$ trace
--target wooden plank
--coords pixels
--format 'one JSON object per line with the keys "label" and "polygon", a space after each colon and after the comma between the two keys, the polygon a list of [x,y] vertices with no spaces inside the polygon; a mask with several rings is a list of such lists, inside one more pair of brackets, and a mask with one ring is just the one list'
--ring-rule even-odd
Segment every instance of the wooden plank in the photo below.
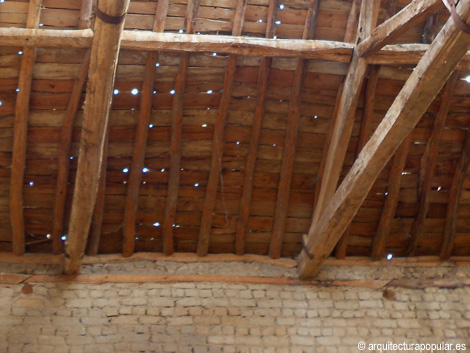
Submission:
{"label": "wooden plank", "polygon": [[407,251],[408,254],[413,255],[417,248],[421,235],[424,222],[427,216],[430,201],[429,196],[436,166],[440,141],[444,128],[457,78],[455,73],[449,80],[445,87],[438,115],[434,123],[432,134],[426,146],[426,149],[422,157],[419,174],[418,195],[418,212],[413,224],[411,231],[411,236]]}
{"label": "wooden plank", "polygon": [[418,23],[425,20],[429,16],[443,8],[442,0],[414,0],[408,5],[395,15],[377,27],[366,37],[358,44],[357,49],[359,56],[368,56],[377,51],[387,44],[391,43],[403,33],[410,28],[414,26]]}
{"label": "wooden plank", "polygon": [[[35,62],[36,52],[36,48],[24,48],[22,56],[18,84],[19,91],[17,95],[15,108],[14,129],[12,157],[10,184],[10,220],[12,231],[12,250],[15,255],[22,255],[25,251],[25,235],[23,205],[23,189],[26,160],[27,132],[33,71]],[[32,0],[29,5],[27,23],[27,28],[36,28],[39,22],[42,0]]]}
{"label": "wooden plank", "polygon": [[[155,66],[158,60],[158,54],[155,52],[149,52],[147,57],[141,94],[139,117],[137,124],[134,149],[132,161],[130,169],[125,205],[123,224],[123,256],[129,256],[134,252],[135,242],[135,221],[138,204],[138,199],[143,172],[149,125],[153,102],[153,92],[155,84],[156,72]],[[169,0],[159,1],[155,11],[155,18],[153,26],[154,31],[162,32],[164,30],[166,17],[168,10]],[[182,89],[178,85],[178,79],[176,85],[177,95],[179,96]],[[191,27],[194,21],[190,18],[188,23]],[[192,14],[195,9],[191,9]]]}
{"label": "wooden plank", "polygon": [[[365,105],[361,122],[361,127],[356,151],[355,158],[357,157],[369,138],[371,130],[371,124],[374,110],[375,98],[375,92],[378,79],[379,67],[375,66],[371,66],[369,70],[369,78],[367,82],[364,98]],[[335,248],[335,258],[342,259],[346,257],[348,241],[350,232],[350,227],[348,227]]]}
{"label": "wooden plank", "polygon": [[388,187],[385,202],[381,214],[376,233],[373,239],[371,253],[371,259],[375,261],[383,259],[386,245],[391,229],[391,223],[394,217],[396,208],[398,202],[401,184],[402,175],[408,155],[412,138],[412,134],[410,134],[403,142],[395,154],[394,158],[393,158],[388,181]]}
{"label": "wooden plank", "polygon": [[[470,38],[457,29],[451,18],[446,24],[405,84],[381,123],[359,156],[341,185],[338,189],[325,212],[318,223],[310,229],[306,248],[313,254],[313,260],[309,259],[303,250],[300,256],[299,263],[299,271],[302,278],[315,276],[354,216],[367,195],[375,180],[393,153],[417,123],[459,62],[465,54],[470,44]],[[466,1],[458,4],[458,12],[465,21],[470,18],[470,2]]]}
{"label": "wooden plank", "polygon": [[[253,181],[253,177],[255,169],[256,159],[261,132],[265,108],[266,95],[272,60],[269,58],[263,58],[259,70],[257,84],[257,102],[255,111],[255,115],[251,131],[248,155],[247,155],[243,181],[243,191],[240,199],[239,214],[236,231],[235,242],[235,253],[242,256],[245,252],[245,245],[247,226],[250,213],[250,208],[252,197]],[[275,20],[278,6],[276,0],[270,0],[269,4],[267,25],[266,32],[266,37],[269,38],[273,37],[275,32]]]}
{"label": "wooden plank", "polygon": [[[316,202],[312,224],[316,224],[324,211],[335,192],[346,154],[347,149],[352,132],[357,104],[366,72],[367,68],[367,61],[354,53],[344,85],[335,122],[329,145],[319,193]],[[361,17],[359,23],[358,39],[368,35],[376,23],[379,9],[377,2],[373,2],[369,0],[363,0],[361,10]]]}
{"label": "wooden plank", "polygon": [[[278,189],[274,219],[273,230],[269,250],[269,256],[272,258],[280,258],[287,215],[290,193],[297,139],[300,116],[301,96],[307,63],[304,59],[299,59],[295,73],[290,96],[286,131],[282,159],[280,178]],[[303,39],[311,39],[314,35],[320,0],[311,0],[309,6],[304,26]]]}
{"label": "wooden plank", "polygon": [[[123,24],[108,24],[97,18],[94,27],[95,33],[91,50],[91,56],[86,99],[83,116],[83,125],[80,143],[79,159],[70,220],[65,252],[65,274],[74,275],[80,271],[81,262],[86,246],[86,242],[92,218],[94,205],[96,201],[100,170],[111,102],[121,34],[122,34]],[[100,0],[100,10],[111,16],[120,16],[127,12],[129,0],[120,1],[106,0]]]}
{"label": "wooden plank", "polygon": [[55,254],[62,253],[63,247],[61,237],[63,234],[63,223],[67,193],[67,187],[69,174],[70,150],[74,122],[81,100],[83,91],[88,73],[91,52],[89,49],[85,55],[78,78],[74,84],[61,131],[60,138],[60,147],[58,151],[58,168],[56,186],[56,193],[54,207],[52,215],[52,252]]}
{"label": "wooden plank", "polygon": [[459,208],[460,203],[462,196],[462,192],[465,178],[468,172],[470,164],[470,130],[467,131],[462,152],[459,162],[454,174],[448,200],[445,223],[444,235],[441,248],[440,255],[440,260],[448,260],[452,253],[454,246],[454,241],[456,232]]}

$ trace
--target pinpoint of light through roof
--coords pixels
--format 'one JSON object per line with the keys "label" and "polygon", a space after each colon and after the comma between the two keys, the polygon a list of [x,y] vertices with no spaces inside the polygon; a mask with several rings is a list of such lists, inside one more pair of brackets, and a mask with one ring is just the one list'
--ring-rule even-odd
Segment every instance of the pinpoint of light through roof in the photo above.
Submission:
{"label": "pinpoint of light through roof", "polygon": [[133,95],[137,95],[139,92],[140,91],[136,88],[134,88],[131,90],[131,94]]}
{"label": "pinpoint of light through roof", "polygon": [[390,252],[386,257],[386,258],[388,261],[392,260],[393,256]]}

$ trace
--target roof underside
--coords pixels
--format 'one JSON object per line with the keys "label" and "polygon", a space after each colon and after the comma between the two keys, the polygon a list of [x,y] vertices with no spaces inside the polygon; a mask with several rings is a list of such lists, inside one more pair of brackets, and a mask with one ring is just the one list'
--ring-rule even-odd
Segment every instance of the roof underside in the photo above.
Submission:
{"label": "roof underside", "polygon": [[[245,253],[267,255],[272,237],[280,190],[287,182],[288,196],[280,256],[297,256],[302,248],[301,237],[309,230],[320,183],[322,162],[325,158],[336,104],[349,67],[347,62],[306,59],[306,68],[300,84],[298,134],[293,147],[286,145],[290,102],[297,83],[296,74],[299,59],[276,57],[271,60],[264,103],[260,98],[259,74],[266,63],[262,57],[237,55],[225,126],[218,135],[216,122],[220,113],[230,55],[210,50],[203,52],[163,51],[156,56],[144,162],[138,189],[138,204],[135,216],[135,252],[163,252],[162,230],[170,182],[172,123],[180,99],[182,111],[181,158],[175,217],[172,229],[175,252],[196,252],[206,199],[216,194],[210,227],[209,253],[234,253],[237,230],[241,222],[240,211],[244,189],[249,186],[244,180],[258,106],[264,106],[252,180],[244,248]],[[52,237],[58,172],[60,151],[65,148],[63,138],[66,113],[87,52],[87,48],[54,48],[38,47],[34,61],[27,131],[26,156],[23,187],[24,231],[27,252],[52,252]],[[100,234],[98,253],[120,253],[123,248],[123,226],[130,171],[134,153],[148,51],[124,49],[120,50],[109,124],[109,139],[105,151],[105,187],[98,190],[99,207],[90,229]],[[449,195],[470,123],[470,84],[463,80],[467,72],[459,71],[442,132],[438,140],[437,159],[431,174],[431,185],[426,197],[428,208],[414,255],[439,255],[442,247]],[[386,238],[385,253],[406,257],[412,231],[422,200],[420,193],[430,152],[426,152],[441,107],[442,91],[412,131],[406,161],[399,180],[398,200],[390,224],[390,235]],[[10,208],[10,183],[16,106],[23,47],[0,46],[0,251],[12,251],[12,234]],[[360,151],[359,141],[370,136],[383,118],[415,66],[398,63],[387,65],[370,65],[359,97],[353,130],[342,169],[340,183]],[[248,0],[241,31],[244,37],[266,37],[268,23],[274,22],[274,36],[278,39],[302,39],[310,0],[278,0],[274,18],[268,18],[270,0]],[[365,256],[369,256],[390,188],[391,159],[373,186],[350,226],[339,256]],[[201,0],[192,32],[203,37],[208,34],[232,36],[237,0]],[[347,0],[321,0],[313,39],[344,42],[352,2]],[[42,0],[39,23],[41,29],[79,30],[82,1]],[[465,177],[460,195],[452,255],[470,257],[470,177]],[[77,167],[85,91],[84,86],[73,125],[65,210],[60,236],[67,235]],[[395,43],[429,43],[449,17],[445,9],[406,31]],[[157,1],[132,1],[125,22],[125,30],[153,30]],[[26,28],[29,1],[5,0],[0,6],[0,27]],[[186,29],[187,0],[170,0],[164,32],[177,33]],[[406,0],[384,0],[380,6],[378,25],[410,3]],[[215,141],[223,141],[220,169],[213,172],[217,181],[214,190],[208,187]],[[281,177],[286,147],[294,152],[292,175]],[[177,80],[187,54],[189,61],[183,81],[184,93],[178,90]]]}

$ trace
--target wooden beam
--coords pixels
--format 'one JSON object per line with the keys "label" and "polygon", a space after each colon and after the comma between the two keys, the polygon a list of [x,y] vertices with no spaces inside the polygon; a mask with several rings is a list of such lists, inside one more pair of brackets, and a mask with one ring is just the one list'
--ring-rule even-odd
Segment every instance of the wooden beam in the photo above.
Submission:
{"label": "wooden beam", "polygon": [[[135,142],[132,161],[130,169],[125,204],[123,224],[123,255],[127,257],[134,253],[136,232],[135,227],[136,214],[138,207],[138,199],[144,165],[145,156],[150,118],[151,114],[153,97],[153,90],[155,85],[156,69],[156,64],[158,60],[158,53],[154,52],[149,52],[147,56],[146,65],[144,75],[144,80],[142,85],[139,115],[137,123]],[[153,31],[160,32],[164,30],[169,4],[169,0],[158,1],[153,27]],[[188,23],[192,26],[194,20],[190,19]],[[180,89],[176,88],[178,90],[177,94],[180,95]]]}
{"label": "wooden beam", "polygon": [[[236,56],[232,55],[229,58],[224,78],[223,92],[220,103],[214,128],[213,139],[213,144],[210,169],[206,190],[197,246],[197,254],[200,256],[207,256],[209,249],[210,238],[212,223],[212,218],[216,200],[219,181],[221,177],[221,168],[223,153],[225,124],[232,95],[232,91],[236,67]],[[246,0],[239,0],[236,11],[234,25],[231,33],[236,36],[241,34],[244,21],[244,15],[246,7]]]}
{"label": "wooden beam", "polygon": [[62,126],[60,138],[60,147],[58,151],[58,168],[56,186],[55,198],[52,216],[52,252],[57,255],[63,251],[63,244],[61,238],[63,234],[63,222],[64,218],[67,193],[67,189],[69,173],[70,151],[74,122],[79,106],[88,73],[91,52],[89,49],[85,54],[78,77],[74,84],[70,100],[68,104],[63,126]]}
{"label": "wooden beam", "polygon": [[[316,224],[335,192],[343,165],[353,128],[357,104],[366,72],[367,68],[367,61],[356,54],[353,54],[353,58],[350,65],[342,93],[337,115],[331,139],[328,150],[319,193],[314,212],[312,224]],[[359,23],[360,30],[358,34],[358,40],[369,33],[375,25],[377,19],[379,7],[379,3],[371,0],[363,0],[361,10],[361,17]]]}
{"label": "wooden beam", "polygon": [[106,187],[107,165],[107,155],[109,139],[109,125],[105,134],[105,140],[103,148],[103,156],[100,167],[100,175],[98,184],[97,195],[88,237],[86,252],[90,257],[98,254],[102,230],[102,223],[104,215],[104,210],[106,198]]}
{"label": "wooden beam", "polygon": [[470,164],[470,130],[467,130],[464,142],[463,150],[457,167],[453,179],[450,191],[446,215],[445,228],[440,254],[440,258],[443,260],[447,260],[451,256],[454,246],[454,240],[456,231],[459,207],[465,178],[468,172]]}
{"label": "wooden beam", "polygon": [[[371,66],[369,70],[369,78],[367,81],[366,89],[364,95],[364,107],[359,137],[355,155],[355,159],[357,157],[369,138],[371,131],[371,124],[373,116],[375,101],[375,92],[378,80],[379,68],[378,66]],[[348,243],[350,231],[350,227],[347,228],[337,245],[335,249],[335,258],[342,259],[346,257]]]}
{"label": "wooden beam", "polygon": [[[18,84],[18,91],[15,108],[14,129],[12,158],[10,184],[10,220],[12,232],[12,250],[15,255],[22,255],[25,251],[25,233],[23,207],[23,188],[26,157],[27,133],[31,90],[33,71],[36,54],[36,48],[24,48],[21,61],[20,72]],[[27,21],[26,27],[30,28],[35,28],[38,26],[42,1],[40,0],[31,0],[29,6]]]}
{"label": "wooden beam", "polygon": [[367,56],[379,50],[387,44],[391,43],[403,33],[407,30],[444,7],[442,0],[414,0],[408,5],[395,15],[377,27],[362,41],[358,44],[357,49],[359,56]]}
{"label": "wooden beam", "polygon": [[[279,258],[281,254],[282,245],[285,229],[292,177],[300,116],[301,97],[307,62],[303,59],[299,59],[295,73],[290,96],[285,139],[283,149],[280,178],[277,195],[272,235],[268,253],[271,258]],[[309,6],[304,26],[302,39],[312,39],[315,30],[320,0],[311,0]]]}
{"label": "wooden beam", "polygon": [[361,4],[361,0],[353,0],[351,4],[351,6],[348,17],[346,25],[346,28],[344,38],[344,42],[349,43],[353,43],[357,38],[357,31],[360,12]]}
{"label": "wooden beam", "polygon": [[[299,273],[302,278],[314,277],[318,272],[321,265],[331,252],[342,234],[358,210],[380,172],[401,143],[417,123],[468,49],[470,42],[470,37],[458,29],[451,18],[443,28],[405,84],[381,123],[362,151],[343,182],[338,189],[318,223],[311,227],[306,246],[313,257],[312,261],[303,250],[299,258]],[[470,19],[470,1],[459,2],[457,10],[464,21]]]}
{"label": "wooden beam", "polygon": [[[97,193],[103,149],[107,127],[120,42],[123,27],[123,23],[117,24],[106,23],[97,17],[94,26],[95,33],[91,49],[91,58],[85,107],[84,106],[83,123],[77,173],[74,192],[69,230],[66,242],[65,273],[71,275],[79,273],[82,258],[84,253]],[[121,16],[126,13],[129,5],[129,0],[100,0],[99,10],[110,16]]]}
{"label": "wooden beam", "polygon": [[378,227],[372,242],[371,258],[374,262],[383,259],[386,245],[391,229],[391,223],[394,217],[398,201],[402,177],[409,151],[412,138],[411,132],[406,139],[402,143],[395,154],[392,161],[388,182],[388,189],[378,225]]}
{"label": "wooden beam", "polygon": [[189,61],[189,54],[185,52],[180,59],[180,64],[175,86],[175,94],[173,98],[172,105],[171,131],[170,146],[170,160],[167,197],[164,214],[164,218],[162,231],[163,239],[163,250],[166,255],[171,255],[174,251],[173,230],[176,214],[176,208],[179,190],[179,185],[181,164],[182,130],[183,106],[183,96],[185,87],[186,77]]}
{"label": "wooden beam", "polygon": [[[126,41],[122,43],[121,48],[132,50],[163,51],[205,53],[215,51],[222,54],[228,54],[249,56],[284,57],[325,60],[329,61],[350,63],[354,44],[332,41],[292,39],[270,39],[215,35],[195,35],[171,33],[154,33],[147,31],[123,31]],[[59,30],[39,29],[35,30],[19,28],[0,28],[0,46],[50,47],[89,48],[93,38],[93,33],[90,29],[82,30]],[[429,47],[427,44],[398,44],[396,45],[387,45],[383,49],[368,57],[370,64],[398,66],[417,64]],[[470,66],[470,51],[462,60],[458,67],[459,70],[468,70]]]}
{"label": "wooden beam", "polygon": [[[78,76],[74,84],[61,131],[58,155],[58,167],[55,197],[52,216],[52,229],[51,233],[52,241],[52,254],[58,254],[63,252],[63,243],[61,239],[63,232],[63,222],[65,210],[69,172],[70,149],[71,145],[74,121],[77,113],[88,73],[91,53],[91,50],[87,50],[84,57]],[[93,0],[83,0],[81,6],[79,28],[83,29],[89,27],[93,4]]]}
{"label": "wooden beam", "polygon": [[[264,114],[267,89],[271,66],[272,58],[263,58],[259,70],[257,84],[257,102],[255,111],[255,115],[251,132],[249,145],[244,174],[243,183],[242,195],[240,199],[240,208],[235,237],[235,253],[242,256],[245,252],[245,242],[251,202],[252,198],[253,178],[255,168],[256,158]],[[277,0],[270,0],[269,4],[266,34],[267,39],[275,35],[275,19],[277,11]]]}
{"label": "wooden beam", "polygon": [[82,0],[81,3],[80,15],[79,22],[79,28],[83,29],[90,28],[91,26],[91,19],[93,7],[96,6],[96,0]]}
{"label": "wooden beam", "polygon": [[208,182],[206,188],[203,210],[197,247],[197,254],[200,256],[206,256],[208,252],[210,239],[213,211],[215,205],[223,155],[224,140],[223,136],[225,128],[226,119],[231,98],[234,78],[236,67],[236,56],[230,56],[225,73],[224,81],[223,92],[216,120],[214,128],[212,155]]}
{"label": "wooden beam", "polygon": [[453,92],[457,78],[455,73],[446,84],[437,117],[434,122],[433,130],[421,160],[421,164],[419,173],[418,196],[418,210],[417,215],[413,223],[407,253],[411,255],[414,255],[421,237],[422,230],[429,208],[429,195],[431,188],[438,155],[438,150],[441,136],[444,129],[446,120],[450,106]]}

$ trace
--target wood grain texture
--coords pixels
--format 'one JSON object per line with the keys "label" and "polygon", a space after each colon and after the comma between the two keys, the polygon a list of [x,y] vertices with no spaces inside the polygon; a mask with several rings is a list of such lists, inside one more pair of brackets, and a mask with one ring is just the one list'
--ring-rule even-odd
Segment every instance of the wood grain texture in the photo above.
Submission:
{"label": "wood grain texture", "polygon": [[[299,260],[300,277],[305,278],[315,276],[318,272],[321,265],[334,247],[340,236],[353,218],[377,177],[394,152],[417,123],[466,52],[470,44],[470,38],[458,31],[451,19],[449,20],[411,75],[374,134],[366,145],[331,201],[329,206],[319,223],[309,231],[309,240],[307,246],[314,255],[314,259],[310,260],[302,253]],[[467,21],[470,16],[470,3],[459,3],[458,10],[459,14]]]}
{"label": "wood grain texture", "polygon": [[412,134],[409,134],[398,149],[393,158],[390,172],[388,182],[387,194],[378,225],[376,233],[373,239],[371,253],[371,259],[375,261],[383,259],[385,251],[385,247],[391,230],[391,223],[394,217],[399,197],[402,175],[408,155],[412,138]]}
{"label": "wood grain texture", "polygon": [[418,211],[411,230],[411,236],[407,251],[410,255],[415,253],[423,230],[423,225],[428,213],[429,205],[429,196],[435,171],[437,161],[439,144],[446,123],[446,119],[448,114],[455,85],[458,76],[454,73],[448,81],[445,87],[439,111],[436,118],[431,136],[426,146],[426,149],[421,159],[418,184]]}
{"label": "wood grain texture", "polygon": [[444,235],[441,246],[440,257],[443,260],[448,260],[453,252],[457,225],[459,208],[461,200],[464,182],[466,175],[467,175],[470,163],[470,132],[467,130],[464,142],[463,150],[453,177],[448,200],[445,223]]}
{"label": "wood grain texture", "polygon": [[414,0],[399,12],[376,28],[362,41],[358,45],[357,49],[360,56],[367,56],[379,50],[387,44],[391,43],[403,33],[410,28],[420,22],[425,20],[429,16],[443,8],[443,4],[441,0]]}
{"label": "wood grain texture", "polygon": [[[285,229],[290,193],[297,139],[300,116],[300,109],[303,84],[305,78],[306,60],[300,59],[297,64],[290,96],[286,130],[283,151],[280,178],[279,183],[274,218],[273,231],[268,253],[271,258],[279,258],[281,255],[281,250]],[[311,0],[309,6],[304,26],[302,39],[311,39],[314,34],[320,4],[320,0]]]}
{"label": "wood grain texture", "polygon": [[[83,128],[80,143],[80,149],[76,181],[72,204],[71,219],[66,244],[65,273],[70,275],[77,274],[80,270],[81,260],[85,251],[87,239],[97,195],[101,164],[111,102],[121,35],[122,34],[123,24],[118,25],[108,24],[98,19],[95,23],[95,33],[91,50],[91,56],[86,101],[84,109]],[[126,12],[129,5],[128,0],[118,2],[102,0],[100,4],[100,10],[112,16],[120,16]]]}
{"label": "wood grain texture", "polygon": [[[9,202],[10,210],[10,222],[12,230],[12,250],[15,255],[22,255],[25,251],[25,232],[23,206],[23,189],[26,160],[27,134],[30,102],[31,90],[36,53],[36,48],[24,48],[21,60],[20,73],[18,84],[18,92],[16,100],[12,157],[11,167],[10,188],[10,198]],[[27,23],[27,28],[35,28],[38,26],[42,1],[40,0],[32,0],[29,5]]]}

